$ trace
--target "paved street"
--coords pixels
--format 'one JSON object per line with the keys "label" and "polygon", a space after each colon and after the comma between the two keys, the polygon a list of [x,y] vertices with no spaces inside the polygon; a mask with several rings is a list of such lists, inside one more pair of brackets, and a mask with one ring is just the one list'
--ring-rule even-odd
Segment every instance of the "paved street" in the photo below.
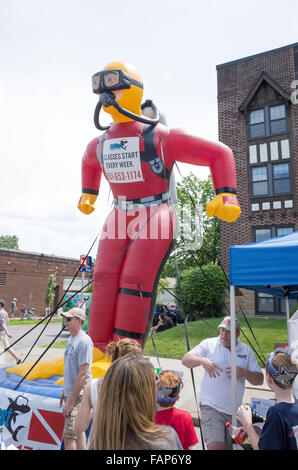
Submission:
{"label": "paved street", "polygon": [[[10,344],[11,344],[20,338],[26,333],[32,330],[14,346],[14,349],[22,349],[27,347],[30,348],[32,344],[36,341],[37,337],[42,333],[41,337],[37,340],[37,345],[41,345],[48,344],[54,339],[61,329],[62,325],[61,323],[50,323],[45,329],[43,333],[42,332],[45,326],[45,322],[32,329],[35,325],[31,324],[17,325],[9,325],[8,329],[13,338],[10,339]],[[68,339],[69,333],[65,331],[60,335],[59,339]]]}
{"label": "paved street", "polygon": [[[36,342],[36,344],[28,356],[27,360],[35,360],[46,350],[40,346],[50,344],[55,338],[61,330],[61,323],[50,323],[44,330],[45,322],[33,328],[35,324],[13,325],[9,325],[8,330],[11,335],[10,344],[19,356],[23,359],[26,357],[34,343]],[[6,353],[0,356],[0,368],[4,365],[14,365],[15,361],[10,354]],[[55,349],[51,348],[45,355],[43,358],[55,357],[63,355],[63,349]],[[69,336],[69,332],[63,331],[57,340],[66,340]]]}

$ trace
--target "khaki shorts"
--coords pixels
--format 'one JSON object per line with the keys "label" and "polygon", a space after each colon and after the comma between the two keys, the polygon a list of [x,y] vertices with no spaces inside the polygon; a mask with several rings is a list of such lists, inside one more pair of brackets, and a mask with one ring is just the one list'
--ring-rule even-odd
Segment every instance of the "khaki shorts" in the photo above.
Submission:
{"label": "khaki shorts", "polygon": [[[9,347],[9,341],[7,336],[6,334],[0,336],[0,353],[4,350]],[[6,361],[7,356],[8,358],[8,350],[7,352],[0,354],[0,364],[4,364]]]}
{"label": "khaki shorts", "polygon": [[0,338],[0,348],[1,348],[5,349],[9,347],[9,343],[7,335],[5,334],[6,335],[1,335]]}
{"label": "khaki shorts", "polygon": [[75,404],[69,416],[65,417],[65,422],[63,434],[63,438],[77,439],[77,437],[74,433],[74,426],[76,417],[82,400],[82,396],[80,396],[75,403]]}
{"label": "khaki shorts", "polygon": [[201,405],[201,424],[204,441],[205,441],[207,446],[212,442],[224,442],[226,450],[232,450],[233,446],[233,442],[226,424],[228,421],[232,422],[232,416],[220,412],[209,406],[205,405]]}

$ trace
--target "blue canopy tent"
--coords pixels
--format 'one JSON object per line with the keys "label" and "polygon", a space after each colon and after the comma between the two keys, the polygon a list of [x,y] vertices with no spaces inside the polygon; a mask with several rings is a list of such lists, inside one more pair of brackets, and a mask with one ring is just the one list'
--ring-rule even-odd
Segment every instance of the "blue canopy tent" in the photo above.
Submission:
{"label": "blue canopy tent", "polygon": [[230,284],[236,286],[261,292],[279,297],[298,298],[298,231],[290,234],[255,243],[230,247]]}
{"label": "blue canopy tent", "polygon": [[290,234],[270,239],[260,242],[230,247],[230,300],[231,322],[231,348],[232,388],[233,412],[233,424],[236,424],[236,351],[235,347],[236,343],[235,320],[235,286],[260,292],[286,299],[286,305],[287,323],[289,320],[289,298],[298,298],[298,231]]}

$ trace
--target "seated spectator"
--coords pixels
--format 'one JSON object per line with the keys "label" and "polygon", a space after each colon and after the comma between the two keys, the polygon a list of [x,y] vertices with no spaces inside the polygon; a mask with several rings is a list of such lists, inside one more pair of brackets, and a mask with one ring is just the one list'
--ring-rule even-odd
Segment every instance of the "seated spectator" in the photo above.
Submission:
{"label": "seated spectator", "polygon": [[153,366],[147,358],[130,354],[118,359],[112,363],[105,375],[100,388],[99,401],[91,431],[90,448],[97,450],[183,450],[179,438],[175,430],[168,426],[159,426],[154,423],[156,404],[156,378]]}
{"label": "seated spectator", "polygon": [[154,334],[165,330],[173,327],[173,324],[171,318],[170,319],[166,313],[159,315],[159,321],[156,326],[152,327],[150,331],[150,334]]}
{"label": "seated spectator", "polygon": [[198,438],[193,423],[192,418],[189,412],[175,408],[175,403],[180,399],[180,392],[183,385],[182,379],[183,373],[177,371],[165,370],[159,373],[158,377],[157,404],[158,410],[155,416],[155,423],[161,425],[168,425],[174,428],[179,437],[184,450],[192,450],[198,442]]}
{"label": "seated spectator", "polygon": [[[93,414],[96,409],[97,405],[99,391],[103,378],[93,379],[88,382],[85,387],[81,404],[76,418],[74,430],[75,434],[78,435],[86,431],[92,419]],[[106,355],[111,362],[114,362],[115,360],[128,354],[142,355],[142,348],[140,343],[133,339],[123,338],[117,342],[112,342],[107,345]]]}

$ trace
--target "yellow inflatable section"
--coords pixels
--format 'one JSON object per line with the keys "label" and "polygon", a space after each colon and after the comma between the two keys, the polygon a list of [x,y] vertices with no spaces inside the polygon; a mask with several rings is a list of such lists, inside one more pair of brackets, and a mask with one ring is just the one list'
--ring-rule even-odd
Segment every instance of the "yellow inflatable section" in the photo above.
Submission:
{"label": "yellow inflatable section", "polygon": [[[64,381],[63,375],[64,371],[64,357],[59,357],[55,358],[47,359],[39,361],[26,378],[31,381],[42,378],[48,378],[57,375],[62,376],[55,383],[59,385],[63,385]],[[104,376],[111,363],[101,351],[94,347],[93,354],[93,361],[91,369],[92,378],[99,378]],[[34,364],[36,361],[29,361],[7,369],[6,372],[16,374],[22,377],[24,377]]]}

